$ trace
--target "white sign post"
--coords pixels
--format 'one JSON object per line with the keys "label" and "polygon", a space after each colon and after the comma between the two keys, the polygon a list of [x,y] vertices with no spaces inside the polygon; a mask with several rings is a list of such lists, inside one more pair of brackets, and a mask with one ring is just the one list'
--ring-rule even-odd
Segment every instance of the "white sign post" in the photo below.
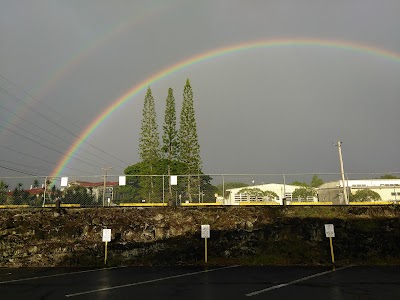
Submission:
{"label": "white sign post", "polygon": [[67,187],[68,185],[68,177],[61,177],[61,187]]}
{"label": "white sign post", "polygon": [[177,185],[177,176],[176,175],[172,175],[171,177],[170,175],[170,185],[172,186],[173,185]]}
{"label": "white sign post", "polygon": [[333,224],[325,224],[325,231],[326,237],[330,239],[330,244],[331,254],[332,262],[334,265],[334,256],[333,245],[332,238],[335,237],[334,226]]}
{"label": "white sign post", "polygon": [[119,185],[121,186],[125,186],[126,184],[126,176],[119,176]]}
{"label": "white sign post", "polygon": [[205,240],[205,261],[207,264],[208,259],[207,258],[207,239],[210,238],[210,225],[201,225],[201,238],[204,238]]}
{"label": "white sign post", "polygon": [[112,241],[111,240],[111,229],[103,229],[103,242],[105,242],[105,257],[104,262],[106,265],[107,261],[107,250],[108,242]]}

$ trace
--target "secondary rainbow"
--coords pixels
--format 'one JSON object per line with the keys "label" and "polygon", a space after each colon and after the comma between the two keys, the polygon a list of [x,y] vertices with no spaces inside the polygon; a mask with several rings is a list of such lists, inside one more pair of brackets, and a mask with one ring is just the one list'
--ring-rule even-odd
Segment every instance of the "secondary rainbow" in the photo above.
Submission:
{"label": "secondary rainbow", "polygon": [[222,47],[193,56],[172,65],[160,71],[145,79],[114,100],[110,106],[109,106],[86,127],[80,135],[69,148],[52,173],[50,177],[57,177],[61,176],[64,169],[71,159],[74,154],[88,137],[93,133],[95,129],[115,111],[125,103],[131,99],[140,92],[152,84],[166,77],[171,74],[195,64],[208,60],[234,53],[259,48],[299,47],[313,47],[330,48],[367,54],[379,57],[393,61],[400,62],[400,54],[395,52],[367,45],[347,41],[335,40],[309,39],[277,39],[261,41],[253,41]]}
{"label": "secondary rainbow", "polygon": [[126,18],[114,24],[107,31],[99,33],[95,38],[90,40],[74,51],[71,56],[60,64],[45,78],[29,93],[25,92],[27,99],[26,105],[19,106],[16,111],[17,114],[10,115],[6,121],[11,124],[14,119],[21,115],[23,116],[28,110],[28,107],[34,105],[40,105],[40,99],[44,98],[46,93],[48,93],[50,89],[54,87],[73,70],[82,63],[95,51],[111,43],[116,37],[135,26],[153,18],[169,9],[173,8],[178,2],[168,2],[164,1],[153,7],[151,4],[146,4],[143,9],[136,10]]}

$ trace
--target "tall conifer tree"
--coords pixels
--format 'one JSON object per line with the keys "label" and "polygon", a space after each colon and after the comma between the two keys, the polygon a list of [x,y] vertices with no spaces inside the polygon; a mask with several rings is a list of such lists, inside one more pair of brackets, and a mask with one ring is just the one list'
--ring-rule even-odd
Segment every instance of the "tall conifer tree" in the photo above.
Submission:
{"label": "tall conifer tree", "polygon": [[[177,159],[177,153],[178,140],[177,142],[178,137],[176,127],[176,116],[175,101],[172,88],[169,88],[168,93],[166,100],[166,104],[164,121],[163,128],[163,134],[162,138],[163,142],[162,151],[163,157],[167,160],[168,166],[168,175],[170,178],[171,172],[171,163]],[[169,184],[169,199],[172,205],[173,204],[172,197],[172,188]]]}
{"label": "tall conifer tree", "polygon": [[[144,100],[143,115],[141,125],[141,130],[139,144],[139,153],[141,161],[144,163],[146,169],[145,171],[148,175],[152,175],[155,168],[154,167],[160,158],[160,149],[159,136],[156,115],[154,99],[151,90],[149,86]],[[145,196],[151,198],[151,194],[154,193],[154,183],[151,176],[142,181],[142,185]]]}
{"label": "tall conifer tree", "polygon": [[[193,188],[196,188],[196,184],[191,175],[200,173],[201,169],[200,147],[198,141],[197,129],[193,101],[193,94],[189,79],[187,79],[183,94],[183,99],[182,108],[180,116],[179,141],[179,157],[180,161],[186,164],[188,177],[187,186],[187,191],[190,202],[192,199]],[[199,186],[199,180],[197,184]]]}
{"label": "tall conifer tree", "polygon": [[163,142],[162,152],[164,157],[169,160],[176,160],[178,151],[177,146],[178,148],[178,134],[176,128],[176,116],[175,101],[172,88],[169,88],[168,93],[166,100],[166,105],[164,122],[163,127],[163,134],[162,138]]}

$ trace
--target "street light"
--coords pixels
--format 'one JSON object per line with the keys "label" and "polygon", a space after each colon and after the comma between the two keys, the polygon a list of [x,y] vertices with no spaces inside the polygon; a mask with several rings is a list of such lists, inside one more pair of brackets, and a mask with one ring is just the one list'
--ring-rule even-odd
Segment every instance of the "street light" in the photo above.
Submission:
{"label": "street light", "polygon": [[112,169],[112,167],[105,167],[107,168],[103,168],[101,169],[105,171],[104,179],[103,188],[103,198],[102,196],[103,208],[105,205],[105,201],[106,185],[107,171],[110,169]]}

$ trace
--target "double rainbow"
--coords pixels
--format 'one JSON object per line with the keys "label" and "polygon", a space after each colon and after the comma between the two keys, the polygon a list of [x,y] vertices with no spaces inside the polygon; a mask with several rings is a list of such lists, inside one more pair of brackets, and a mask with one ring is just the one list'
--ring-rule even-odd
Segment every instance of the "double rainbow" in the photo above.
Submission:
{"label": "double rainbow", "polygon": [[70,161],[75,153],[86,139],[93,133],[95,129],[115,111],[125,103],[152,84],[178,71],[198,63],[234,53],[259,48],[303,47],[309,47],[330,48],[366,54],[397,62],[400,62],[400,54],[395,52],[370,46],[352,42],[336,40],[308,39],[275,39],[271,40],[247,42],[228,46],[205,52],[191,57],[168,67],[152,75],[138,84],[134,86],[126,92],[117,98],[84,129],[80,135],[69,148],[52,172],[51,177],[60,177],[65,167]]}

